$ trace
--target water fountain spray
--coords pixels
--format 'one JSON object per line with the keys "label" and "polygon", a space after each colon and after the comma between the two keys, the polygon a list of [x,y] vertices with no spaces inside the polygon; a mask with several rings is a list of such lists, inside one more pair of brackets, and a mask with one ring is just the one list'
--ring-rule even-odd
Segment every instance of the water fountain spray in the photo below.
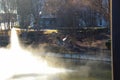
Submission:
{"label": "water fountain spray", "polygon": [[[14,77],[16,75],[22,75],[37,74],[53,74],[61,72],[64,72],[64,70],[53,68],[48,66],[47,62],[46,61],[42,59],[38,59],[32,55],[32,53],[28,51],[22,49],[20,45],[19,41],[15,28],[12,28],[11,33],[11,38],[10,45],[11,45],[10,49],[4,48],[0,48],[0,80],[11,80],[10,78]],[[13,78],[12,80],[14,80]]]}

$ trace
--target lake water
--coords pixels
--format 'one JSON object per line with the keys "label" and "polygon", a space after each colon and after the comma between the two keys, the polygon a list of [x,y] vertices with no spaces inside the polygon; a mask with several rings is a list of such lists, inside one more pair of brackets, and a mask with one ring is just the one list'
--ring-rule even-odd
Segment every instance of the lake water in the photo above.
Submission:
{"label": "lake water", "polygon": [[55,66],[53,67],[57,67],[61,68],[59,67],[66,69],[66,72],[62,73],[64,72],[61,73],[51,74],[25,74],[17,75],[13,76],[10,80],[112,80],[111,63],[109,62],[96,61],[82,60],[77,60],[79,61],[68,59],[62,59],[60,60],[59,58],[59,61],[56,60],[52,62],[53,63],[49,66],[53,66],[54,63]]}

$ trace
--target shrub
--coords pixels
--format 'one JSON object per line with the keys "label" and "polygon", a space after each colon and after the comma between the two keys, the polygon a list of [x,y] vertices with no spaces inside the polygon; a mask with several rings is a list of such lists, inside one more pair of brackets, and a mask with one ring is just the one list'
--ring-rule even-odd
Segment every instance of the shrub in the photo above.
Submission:
{"label": "shrub", "polygon": [[111,47],[111,40],[108,40],[105,44],[108,50],[109,49],[110,51]]}

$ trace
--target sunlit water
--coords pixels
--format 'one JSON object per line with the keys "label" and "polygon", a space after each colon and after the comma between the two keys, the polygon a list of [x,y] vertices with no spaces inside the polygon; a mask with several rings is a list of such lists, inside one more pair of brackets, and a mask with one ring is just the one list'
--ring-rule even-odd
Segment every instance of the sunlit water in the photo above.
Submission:
{"label": "sunlit water", "polygon": [[[18,77],[22,76],[20,77],[22,78],[18,79],[17,80],[34,80],[33,76],[38,76],[42,75],[43,76],[39,77],[39,80],[44,80],[46,79],[46,75],[57,74],[55,73],[65,72],[65,70],[56,68],[49,67],[46,61],[42,59],[35,58],[32,54],[31,52],[27,51],[22,49],[19,43],[19,41],[15,30],[14,27],[11,31],[11,40],[10,47],[9,49],[5,48],[0,48],[0,80],[15,80],[17,76]],[[23,76],[29,76],[26,78],[22,77]]]}

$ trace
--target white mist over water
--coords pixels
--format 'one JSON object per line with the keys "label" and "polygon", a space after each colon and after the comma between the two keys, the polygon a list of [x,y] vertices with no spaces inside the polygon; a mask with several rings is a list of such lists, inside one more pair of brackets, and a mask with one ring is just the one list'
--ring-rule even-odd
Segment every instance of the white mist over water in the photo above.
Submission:
{"label": "white mist over water", "polygon": [[[14,77],[15,75],[28,74],[53,74],[61,72],[64,72],[64,70],[53,68],[48,66],[47,62],[46,61],[42,59],[38,59],[34,57],[33,56],[31,52],[23,50],[20,46],[18,37],[14,28],[11,31],[11,36],[10,49],[4,48],[0,48],[0,80],[11,80],[10,78]],[[28,80],[33,80],[31,76],[31,79]]]}

